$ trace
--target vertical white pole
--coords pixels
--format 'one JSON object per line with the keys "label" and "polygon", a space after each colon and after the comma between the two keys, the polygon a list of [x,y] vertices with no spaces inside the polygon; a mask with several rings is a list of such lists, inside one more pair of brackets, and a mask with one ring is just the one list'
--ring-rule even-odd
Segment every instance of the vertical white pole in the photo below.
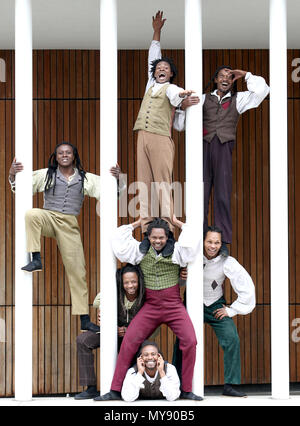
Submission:
{"label": "vertical white pole", "polygon": [[287,124],[287,19],[286,0],[270,0],[270,125],[270,189],[271,249],[271,336],[272,342],[271,346],[272,362],[272,397],[276,399],[289,399],[289,289],[288,246],[288,163]]}
{"label": "vertical white pole", "polygon": [[[202,101],[199,105],[188,109],[186,119],[186,213],[187,221],[194,229],[198,234],[201,241],[199,254],[195,262],[189,266],[188,280],[187,285],[187,308],[195,329],[198,343],[197,348],[197,355],[194,376],[194,392],[203,398],[204,392],[204,386],[203,325],[203,247],[202,239],[203,233],[203,185],[202,140],[203,136],[202,129]],[[186,89],[194,89],[202,100],[202,0],[185,0],[185,59]]]}
{"label": "vertical white pole", "polygon": [[117,295],[115,275],[116,271],[116,261],[111,248],[111,236],[117,226],[117,192],[115,179],[111,176],[109,171],[110,167],[116,164],[117,160],[117,61],[117,5],[116,0],[100,0],[100,97],[101,101],[100,106],[100,153],[101,187],[100,210],[100,233],[101,253],[100,257],[101,279],[101,354],[100,358],[101,390],[102,395],[109,392],[116,361],[117,351]]}
{"label": "vertical white pole", "polygon": [[25,224],[24,220],[25,211],[32,208],[32,17],[31,0],[15,0],[15,151],[17,160],[22,162],[25,170],[16,176],[15,212],[15,399],[26,401],[32,399],[32,280],[32,276],[20,270],[28,261],[26,250]]}

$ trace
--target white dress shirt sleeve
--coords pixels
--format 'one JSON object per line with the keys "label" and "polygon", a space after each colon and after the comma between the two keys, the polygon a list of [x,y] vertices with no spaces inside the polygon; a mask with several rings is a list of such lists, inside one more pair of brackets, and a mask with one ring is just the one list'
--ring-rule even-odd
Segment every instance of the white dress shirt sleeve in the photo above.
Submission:
{"label": "white dress shirt sleeve", "polygon": [[175,245],[174,252],[172,258],[172,262],[176,264],[180,265],[180,267],[186,267],[188,263],[192,262],[195,258],[199,250],[200,245],[199,236],[195,233],[193,229],[186,224],[184,224],[179,238]]}
{"label": "white dress shirt sleeve", "polygon": [[246,315],[252,312],[256,305],[255,288],[252,279],[248,273],[234,258],[229,256],[224,263],[224,272],[225,276],[229,278],[232,287],[238,297],[236,301],[229,307],[226,308],[229,317],[233,317],[238,314],[241,315]]}
{"label": "white dress shirt sleeve", "polygon": [[117,228],[112,238],[112,248],[115,255],[121,262],[131,263],[131,264],[135,265],[140,263],[144,255],[139,251],[140,242],[134,239],[132,235],[133,229],[132,225],[124,225]]}
{"label": "white dress shirt sleeve", "polygon": [[170,84],[167,89],[166,92],[167,97],[168,97],[170,102],[172,106],[176,107],[180,105],[183,99],[183,98],[179,96],[179,93],[183,91],[184,91],[184,89],[179,87],[178,86],[174,84]]}
{"label": "white dress shirt sleeve", "polygon": [[[173,125],[174,129],[180,132],[185,130],[185,120],[186,114],[184,110],[178,110],[178,108],[175,112],[175,115]],[[202,96],[202,106],[204,103],[206,95],[204,93]],[[181,100],[182,102],[182,99]]]}
{"label": "white dress shirt sleeve", "polygon": [[171,364],[167,363],[167,371],[165,376],[160,379],[161,384],[160,389],[160,390],[167,401],[174,401],[180,397],[180,382],[176,368]]}
{"label": "white dress shirt sleeve", "polygon": [[148,53],[148,80],[145,92],[146,94],[149,89],[155,82],[155,80],[152,76],[151,70],[152,66],[152,62],[156,60],[161,58],[161,49],[160,42],[158,41],[152,40]]}
{"label": "white dress shirt sleeve", "polygon": [[247,84],[248,91],[240,92],[237,93],[237,102],[236,104],[238,113],[241,114],[245,112],[250,109],[258,107],[261,103],[266,97],[269,93],[270,89],[263,77],[254,75],[248,71],[245,77]]}
{"label": "white dress shirt sleeve", "polygon": [[134,369],[135,368],[130,368],[128,371],[124,380],[121,392],[122,399],[127,402],[132,402],[138,399],[141,387],[142,388],[144,388],[144,383],[145,379],[141,374],[137,372],[137,374]]}

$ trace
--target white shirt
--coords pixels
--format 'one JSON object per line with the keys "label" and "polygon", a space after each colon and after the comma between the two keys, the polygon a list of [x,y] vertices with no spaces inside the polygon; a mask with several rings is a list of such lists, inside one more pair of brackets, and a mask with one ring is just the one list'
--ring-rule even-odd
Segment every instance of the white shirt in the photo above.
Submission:
{"label": "white shirt", "polygon": [[[121,262],[133,264],[135,265],[140,263],[145,255],[140,252],[139,248],[140,242],[134,239],[132,235],[134,229],[131,224],[121,226],[117,229],[112,239],[112,248],[115,255]],[[189,228],[187,224],[184,224],[178,242],[175,243],[174,250],[172,257],[172,262],[183,267],[187,266],[188,263],[194,260],[199,249],[199,239],[193,230]]]}
{"label": "white shirt", "polygon": [[179,93],[185,90],[174,84],[168,83],[157,83],[153,77],[151,71],[152,66],[152,62],[158,59],[161,59],[161,53],[160,42],[152,40],[148,54],[148,80],[145,93],[152,87],[152,95],[154,95],[166,84],[168,84],[168,87],[166,91],[166,95],[169,99],[172,106],[177,107],[182,102],[183,98],[179,97]]}
{"label": "white shirt", "polygon": [[[135,372],[134,368],[130,368],[127,373],[123,383],[121,394],[123,399],[127,402],[132,402],[138,399],[140,392],[140,390],[144,388],[144,383],[147,379],[150,383],[153,383],[158,375],[158,370],[154,378],[150,378],[145,372],[146,379],[139,372]],[[173,365],[168,363],[167,368],[166,375],[159,380],[161,384],[159,389],[165,398],[169,401],[174,401],[179,398],[180,394],[180,381],[176,369]]]}
{"label": "white shirt", "polygon": [[225,308],[230,318],[238,314],[241,315],[246,315],[252,312],[256,305],[255,287],[251,277],[245,269],[238,263],[236,259],[230,256],[226,257],[220,256],[210,260],[203,256],[204,268],[204,273],[203,277],[204,281],[204,304],[209,307],[224,295],[223,286],[226,276],[230,281],[231,285],[238,297],[236,301],[231,306]]}

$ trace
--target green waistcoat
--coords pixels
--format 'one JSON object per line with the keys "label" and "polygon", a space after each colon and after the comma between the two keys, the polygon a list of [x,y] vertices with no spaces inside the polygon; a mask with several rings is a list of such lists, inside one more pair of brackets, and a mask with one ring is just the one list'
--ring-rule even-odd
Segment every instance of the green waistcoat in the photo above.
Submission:
{"label": "green waistcoat", "polygon": [[180,266],[172,262],[172,255],[168,257],[158,256],[155,251],[151,246],[148,252],[141,261],[140,266],[144,275],[145,285],[146,289],[156,290],[160,290],[172,287],[178,284],[179,278],[179,274]]}
{"label": "green waistcoat", "polygon": [[166,94],[166,91],[169,85],[170,84],[165,84],[156,94],[152,96],[152,87],[148,90],[143,99],[141,106],[134,128],[134,130],[142,130],[161,135],[170,137],[171,133],[171,124],[172,118],[173,108]]}

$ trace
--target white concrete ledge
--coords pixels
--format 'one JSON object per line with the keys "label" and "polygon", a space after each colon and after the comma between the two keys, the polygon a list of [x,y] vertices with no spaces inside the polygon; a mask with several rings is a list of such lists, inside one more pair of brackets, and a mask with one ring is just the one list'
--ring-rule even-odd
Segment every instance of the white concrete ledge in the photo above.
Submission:
{"label": "white concrete ledge", "polygon": [[60,397],[44,398],[34,398],[30,401],[23,402],[10,398],[4,398],[0,399],[0,406],[11,406],[15,407],[20,406],[81,406],[106,407],[108,412],[115,407],[139,407],[144,406],[151,407],[155,410],[160,409],[156,407],[163,407],[167,408],[176,407],[190,407],[217,406],[296,406],[300,407],[300,396],[292,396],[287,400],[276,400],[271,398],[271,396],[254,396],[252,395],[246,398],[234,398],[219,396],[213,396],[205,397],[204,401],[198,402],[179,400],[168,403],[164,400],[146,401],[136,401],[135,403],[117,402],[105,402],[105,404],[91,400],[81,401],[75,401],[73,397],[64,398]]}

